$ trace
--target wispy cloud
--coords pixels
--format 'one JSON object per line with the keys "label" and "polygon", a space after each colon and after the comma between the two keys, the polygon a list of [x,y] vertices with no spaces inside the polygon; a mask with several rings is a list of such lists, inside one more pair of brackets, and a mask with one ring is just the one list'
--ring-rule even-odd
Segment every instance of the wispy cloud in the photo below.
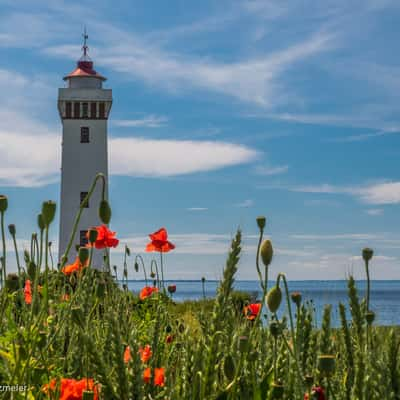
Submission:
{"label": "wispy cloud", "polygon": [[275,166],[263,166],[259,165],[255,167],[255,172],[260,175],[269,176],[287,173],[289,169],[289,165]]}
{"label": "wispy cloud", "polygon": [[237,204],[236,203],[236,207],[244,208],[248,208],[253,206],[254,205],[254,201],[251,199],[248,199],[244,200],[244,201]]}
{"label": "wispy cloud", "polygon": [[374,216],[380,216],[384,214],[384,209],[369,209],[367,210],[364,211],[369,215]]}
{"label": "wispy cloud", "polygon": [[206,211],[209,209],[205,207],[191,207],[189,208],[188,208],[185,210],[197,212]]}
{"label": "wispy cloud", "polygon": [[144,117],[135,119],[113,120],[112,124],[119,127],[130,127],[153,128],[157,128],[165,126],[168,121],[168,118],[164,116],[150,115]]}

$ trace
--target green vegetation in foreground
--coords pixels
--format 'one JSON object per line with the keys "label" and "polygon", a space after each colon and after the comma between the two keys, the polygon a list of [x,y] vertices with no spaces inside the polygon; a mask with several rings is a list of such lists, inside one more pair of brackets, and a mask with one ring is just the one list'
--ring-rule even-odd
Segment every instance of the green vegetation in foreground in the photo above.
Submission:
{"label": "green vegetation in foreground", "polygon": [[[24,264],[18,262],[18,274],[6,274],[6,258],[4,217],[7,207],[5,196],[0,196],[2,241],[0,311],[0,385],[27,385],[24,392],[1,392],[0,399],[123,400],[155,399],[184,400],[260,400],[271,399],[396,400],[400,400],[399,330],[374,326],[374,311],[369,309],[369,289],[365,299],[359,299],[355,280],[351,276],[348,281],[348,304],[339,304],[341,328],[331,329],[331,306],[326,306],[321,328],[316,330],[313,310],[302,302],[301,293],[289,293],[285,275],[281,273],[272,288],[267,287],[269,269],[273,258],[272,242],[263,240],[266,219],[261,217],[256,220],[261,233],[255,262],[264,300],[258,304],[245,294],[234,292],[233,285],[241,250],[241,234],[239,230],[233,239],[216,297],[195,302],[174,303],[170,296],[175,288],[166,289],[156,262],[152,262],[150,278],[155,279],[155,287],[147,286],[137,295],[117,286],[112,275],[106,246],[104,272],[91,268],[91,249],[80,248],[76,262],[67,266],[67,255],[61,259],[59,269],[52,268],[48,234],[55,210],[55,203],[46,202],[38,219],[39,235],[33,234],[30,251],[24,251]],[[372,249],[364,249],[362,253],[369,281],[369,265],[373,257]],[[102,201],[100,216],[108,222],[111,217],[111,208]],[[124,258],[124,279],[126,279],[131,253],[126,247]],[[289,313],[279,320],[276,313],[282,307],[283,301]],[[92,245],[98,239],[93,228],[88,235]],[[15,239],[16,226],[9,226],[9,234]],[[133,264],[136,271],[140,270],[137,255]],[[346,309],[350,311],[351,320],[346,320]]]}

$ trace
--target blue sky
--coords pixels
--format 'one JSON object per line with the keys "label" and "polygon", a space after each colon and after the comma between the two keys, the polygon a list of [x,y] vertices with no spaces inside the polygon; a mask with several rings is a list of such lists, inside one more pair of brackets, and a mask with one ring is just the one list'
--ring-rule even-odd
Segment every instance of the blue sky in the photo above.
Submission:
{"label": "blue sky", "polygon": [[[400,6],[396,0],[330,1],[325,2],[272,0],[182,2],[177,0],[152,2],[146,1],[14,1],[2,0],[0,9],[0,191],[11,198],[6,223],[16,222],[21,248],[35,228],[35,219],[43,199],[59,199],[61,125],[57,111],[57,88],[63,86],[62,77],[72,70],[81,53],[83,24],[87,24],[90,53],[98,71],[109,78],[106,86],[113,89],[114,101],[109,126],[110,156],[110,195],[114,213],[112,227],[134,253],[143,251],[149,233],[164,225],[178,248],[167,256],[167,278],[175,279],[207,277],[219,279],[230,239],[239,225],[244,233],[244,253],[237,278],[255,279],[254,255],[257,238],[256,215],[267,215],[267,233],[273,240],[275,255],[271,275],[284,270],[290,279],[344,279],[348,273],[363,277],[360,250],[367,245],[376,249],[371,276],[377,279],[400,279],[400,75],[398,50]],[[115,264],[122,258],[122,244],[113,254]],[[53,226],[53,241],[57,241],[58,226]]]}

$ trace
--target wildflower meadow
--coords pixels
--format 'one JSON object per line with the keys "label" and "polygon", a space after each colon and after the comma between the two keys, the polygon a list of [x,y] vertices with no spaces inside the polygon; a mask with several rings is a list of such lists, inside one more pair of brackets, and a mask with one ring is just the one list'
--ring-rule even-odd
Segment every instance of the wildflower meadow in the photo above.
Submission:
{"label": "wildflower meadow", "polygon": [[[375,315],[370,306],[370,289],[369,270],[374,264],[373,249],[361,249],[368,286],[365,299],[357,292],[357,282],[350,276],[348,280],[348,303],[339,304],[341,327],[331,327],[331,305],[326,305],[321,326],[317,326],[313,308],[303,301],[301,292],[289,292],[287,277],[282,271],[271,287],[268,277],[273,264],[273,244],[262,236],[268,227],[264,217],[256,218],[259,231],[258,250],[254,257],[262,295],[257,301],[251,301],[233,289],[241,253],[241,233],[239,229],[231,243],[219,288],[214,299],[198,301],[188,306],[174,302],[174,293],[179,290],[179,284],[166,286],[167,254],[176,247],[168,238],[167,230],[162,228],[149,235],[149,243],[143,251],[154,252],[155,256],[150,265],[145,265],[142,257],[125,245],[122,280],[115,280],[110,263],[110,249],[121,246],[116,233],[108,228],[111,218],[111,207],[104,197],[99,204],[99,215],[103,225],[88,228],[88,246],[75,249],[73,245],[74,230],[66,253],[55,263],[52,259],[49,237],[56,211],[56,203],[46,200],[38,217],[37,232],[32,234],[30,248],[23,251],[23,256],[16,240],[16,226],[6,223],[8,198],[0,195],[1,239],[0,346],[0,399],[122,400],[157,399],[180,400],[263,400],[270,399],[303,400],[400,400],[400,336],[397,327],[379,327],[374,322]],[[127,284],[128,270],[143,277],[146,283],[139,294],[129,291]],[[16,256],[18,273],[8,273],[6,238],[11,238]],[[104,265],[93,267],[92,262],[94,248],[104,252]],[[75,221],[75,231],[83,209],[82,204]],[[105,183],[98,175],[93,186]]]}

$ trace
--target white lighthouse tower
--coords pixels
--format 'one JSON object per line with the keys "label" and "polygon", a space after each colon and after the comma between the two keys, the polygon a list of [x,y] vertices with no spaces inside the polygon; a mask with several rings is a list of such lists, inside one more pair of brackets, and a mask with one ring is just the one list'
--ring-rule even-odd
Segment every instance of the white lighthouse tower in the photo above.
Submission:
{"label": "white lighthouse tower", "polygon": [[[64,77],[68,87],[59,89],[58,102],[58,108],[63,127],[62,144],[61,186],[60,217],[59,254],[60,259],[65,251],[72,231],[75,218],[81,203],[87,194],[96,174],[100,172],[106,176],[106,197],[108,193],[108,162],[107,139],[107,122],[112,103],[112,89],[103,89],[103,82],[107,79],[94,70],[92,60],[88,57],[87,36],[85,31],[84,37],[83,54],[77,63],[77,67],[71,73]],[[99,184],[84,210],[77,230],[69,256],[68,262],[72,262],[75,254],[75,245],[83,245],[87,244],[86,233],[88,228],[101,224],[98,214],[98,207],[101,197],[101,184]],[[99,250],[94,252],[93,265],[99,267],[102,263],[102,254]]]}

